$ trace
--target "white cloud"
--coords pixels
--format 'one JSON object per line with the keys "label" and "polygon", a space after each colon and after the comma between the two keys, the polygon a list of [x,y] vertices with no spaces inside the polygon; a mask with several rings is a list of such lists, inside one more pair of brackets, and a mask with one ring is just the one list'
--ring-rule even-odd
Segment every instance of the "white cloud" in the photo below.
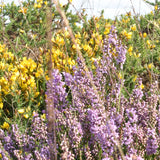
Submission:
{"label": "white cloud", "polygon": [[[150,12],[150,11],[154,8],[149,5],[148,5],[143,1],[145,0],[73,0],[72,2],[74,6],[75,6],[77,10],[82,10],[80,9],[85,8],[87,13],[91,16],[94,15],[99,16],[102,9],[103,11],[104,9],[104,14],[105,18],[113,18],[116,16],[121,15],[119,14],[124,14],[129,11],[132,11],[133,14],[133,10],[131,2],[132,1],[134,8],[136,12],[136,13],[141,14],[145,14]],[[68,0],[60,0],[60,3],[65,4],[66,4]],[[4,0],[5,3],[10,3],[13,1],[11,0]],[[17,5],[19,2],[19,0],[13,0]],[[151,2],[155,2],[155,0],[148,0]],[[74,13],[74,8],[73,11]]]}
{"label": "white cloud", "polygon": [[[112,19],[116,16],[118,16],[122,14],[124,14],[129,11],[131,11],[134,15],[133,8],[134,7],[136,14],[143,14],[143,15],[150,12],[150,11],[154,8],[144,2],[144,0],[73,0],[72,2],[75,7],[79,10],[83,8],[85,8],[88,15],[92,16],[94,15],[99,16],[102,9],[103,11],[104,9],[104,14],[105,18],[112,18]],[[67,3],[67,0],[60,0],[62,4],[63,2]],[[155,2],[155,0],[150,0],[150,2]],[[133,4],[133,6],[131,5]]]}
{"label": "white cloud", "polygon": [[[93,14],[95,15],[99,14],[102,9],[104,10],[104,14],[106,18],[113,18],[121,14],[125,14],[126,12],[131,11],[133,14],[133,8],[134,7],[136,14],[145,14],[150,12],[150,11],[154,8],[149,5],[148,5],[142,0],[132,0],[131,4],[131,0],[90,0],[86,1],[86,6],[87,4],[88,3],[93,3],[94,8],[89,11],[89,8],[87,11],[93,15]],[[76,3],[76,0],[75,1],[73,0],[73,3]],[[154,2],[154,0],[149,0],[152,2]],[[132,3],[133,3],[133,7],[132,4]]]}

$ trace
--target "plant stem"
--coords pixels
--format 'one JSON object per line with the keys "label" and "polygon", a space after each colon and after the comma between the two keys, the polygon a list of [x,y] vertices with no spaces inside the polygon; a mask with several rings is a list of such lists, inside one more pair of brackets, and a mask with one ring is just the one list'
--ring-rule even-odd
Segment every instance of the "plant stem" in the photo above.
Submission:
{"label": "plant stem", "polygon": [[[57,156],[56,143],[56,128],[55,115],[54,100],[54,96],[53,98],[49,97],[49,104],[46,109],[47,110],[48,124],[47,128],[48,134],[49,147],[50,155],[50,160],[57,160]],[[46,21],[47,37],[47,44],[48,44],[47,48],[49,48],[49,53],[48,70],[49,77],[51,80],[52,76],[52,69],[54,64],[52,62],[52,44],[51,40],[52,36],[52,11],[51,6],[52,8],[52,4],[51,0],[49,2],[49,4],[46,10]]]}

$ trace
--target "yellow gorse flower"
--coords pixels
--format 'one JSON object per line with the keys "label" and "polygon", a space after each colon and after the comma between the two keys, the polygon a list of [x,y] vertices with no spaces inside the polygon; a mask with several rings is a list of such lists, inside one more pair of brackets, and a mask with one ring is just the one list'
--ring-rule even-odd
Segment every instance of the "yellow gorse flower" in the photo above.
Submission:
{"label": "yellow gorse flower", "polygon": [[154,9],[155,8],[156,11],[158,9],[158,5],[155,5]]}
{"label": "yellow gorse flower", "polygon": [[38,97],[38,96],[40,93],[41,92],[36,92],[34,96],[35,98]]}
{"label": "yellow gorse flower", "polygon": [[[81,48],[79,44],[77,44],[77,49],[79,49],[80,51]],[[72,47],[74,49],[76,49],[76,45],[74,43]]]}
{"label": "yellow gorse flower", "polygon": [[6,64],[5,63],[1,61],[0,64],[0,69],[3,70],[6,68]]}
{"label": "yellow gorse flower", "polygon": [[25,31],[21,29],[20,30],[19,29],[20,33],[24,33]]}
{"label": "yellow gorse flower", "polygon": [[43,1],[44,0],[37,0],[37,3],[41,3],[42,5]]}
{"label": "yellow gorse flower", "polygon": [[148,68],[150,69],[153,68],[153,63],[149,63],[151,64],[148,64]]}
{"label": "yellow gorse flower", "polygon": [[1,124],[1,128],[4,129],[8,130],[9,128],[9,124],[6,122],[4,122],[2,126]]}
{"label": "yellow gorse flower", "polygon": [[82,44],[82,48],[85,50],[83,51],[91,51],[92,49],[88,44],[84,44],[83,46]]}
{"label": "yellow gorse flower", "polygon": [[135,24],[131,26],[131,30],[134,31],[138,30],[137,29]]}
{"label": "yellow gorse flower", "polygon": [[136,54],[136,52],[134,52],[133,55],[137,58],[139,58],[141,55],[141,53]]}
{"label": "yellow gorse flower", "polygon": [[35,3],[34,6],[34,8],[41,8],[42,6],[42,4],[40,3]]}
{"label": "yellow gorse flower", "polygon": [[46,114],[42,114],[44,115],[41,115],[41,118],[45,120],[46,118]]}
{"label": "yellow gorse flower", "polygon": [[142,83],[139,87],[142,89],[144,89],[144,85]]}
{"label": "yellow gorse flower", "polygon": [[147,33],[143,33],[143,37],[146,38],[147,37]]}
{"label": "yellow gorse flower", "polygon": [[120,33],[128,39],[131,39],[132,37],[132,32],[128,32],[128,34],[126,30],[124,30]]}
{"label": "yellow gorse flower", "polygon": [[5,45],[1,45],[0,43],[0,52],[2,52],[6,51]]}
{"label": "yellow gorse flower", "polygon": [[26,14],[27,12],[27,8],[24,7],[19,10],[17,11],[20,13]]}
{"label": "yellow gorse flower", "polygon": [[81,36],[80,32],[79,32],[75,34],[75,38],[81,38]]}
{"label": "yellow gorse flower", "polygon": [[28,114],[24,114],[23,116],[26,120],[27,118],[28,120],[29,116]]}
{"label": "yellow gorse flower", "polygon": [[0,5],[0,7],[4,8],[5,6],[4,2],[3,1]]}
{"label": "yellow gorse flower", "polygon": [[123,78],[121,73],[119,73],[118,76],[119,79],[122,79]]}
{"label": "yellow gorse flower", "polygon": [[[1,60],[0,65],[0,69],[2,75],[4,75],[0,77],[0,100],[1,98],[0,105],[0,110],[3,109],[3,103],[2,98],[7,95],[10,94],[14,96],[16,90],[23,92],[23,93],[25,96],[25,100],[28,101],[29,99],[29,95],[32,94],[32,97],[36,99],[39,93],[37,91],[37,86],[36,81],[42,77],[45,77],[45,73],[44,72],[43,67],[41,64],[37,64],[33,59],[24,57],[23,59],[19,59],[19,61],[16,61],[16,59],[13,53],[9,52],[5,45],[0,44],[0,60]],[[17,112],[21,114],[25,113],[24,112],[24,109],[17,109]]]}
{"label": "yellow gorse flower", "polygon": [[128,23],[130,20],[130,18],[126,18],[128,19],[122,19],[123,24],[124,23]]}
{"label": "yellow gorse flower", "polygon": [[128,50],[128,52],[132,52],[133,51],[133,47],[131,45]]}
{"label": "yellow gorse flower", "polygon": [[22,114],[26,111],[23,109],[18,109],[18,113],[21,114]]}
{"label": "yellow gorse flower", "polygon": [[44,1],[44,4],[47,5],[49,3],[46,1]]}
{"label": "yellow gorse flower", "polygon": [[69,3],[72,3],[72,0],[69,0]]}
{"label": "yellow gorse flower", "polygon": [[145,42],[149,45],[150,45],[150,41],[148,40]]}
{"label": "yellow gorse flower", "polygon": [[0,109],[3,109],[3,104],[4,103],[0,102]]}
{"label": "yellow gorse flower", "polygon": [[137,75],[135,75],[133,79],[133,81],[134,83],[137,79]]}
{"label": "yellow gorse flower", "polygon": [[104,32],[105,35],[109,33],[110,31],[109,27],[108,29],[107,27]]}
{"label": "yellow gorse flower", "polygon": [[153,44],[153,45],[150,46],[150,49],[152,49],[156,47],[157,46]]}
{"label": "yellow gorse flower", "polygon": [[132,32],[128,32],[130,33],[127,33],[126,37],[127,39],[131,39],[132,37]]}

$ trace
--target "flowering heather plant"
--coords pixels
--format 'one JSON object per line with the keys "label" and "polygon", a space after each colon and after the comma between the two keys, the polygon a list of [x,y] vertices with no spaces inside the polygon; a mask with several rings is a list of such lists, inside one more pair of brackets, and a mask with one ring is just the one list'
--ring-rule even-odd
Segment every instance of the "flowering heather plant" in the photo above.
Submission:
{"label": "flowering heather plant", "polygon": [[[95,61],[96,70],[95,72],[89,71],[95,86],[98,91],[99,95],[97,96],[95,91],[79,58],[77,61],[78,63],[78,67],[73,67],[73,75],[64,72],[60,74],[58,70],[53,70],[53,78],[48,82],[49,86],[46,90],[51,90],[50,95],[46,91],[47,96],[54,98],[58,96],[62,99],[56,98],[54,104],[55,104],[57,121],[57,136],[58,142],[62,140],[58,135],[63,138],[64,143],[66,147],[65,149],[60,149],[62,147],[62,143],[59,144],[59,150],[62,154],[58,155],[70,159],[74,158],[77,159],[81,158],[87,154],[94,159],[100,158],[101,159],[109,159],[113,158],[120,159],[124,158],[127,159],[144,159],[149,156],[158,157],[158,147],[159,138],[157,130],[159,125],[159,117],[157,108],[158,100],[158,94],[156,85],[151,85],[151,90],[147,93],[143,93],[142,88],[142,80],[137,78],[137,84],[128,99],[121,93],[121,89],[125,80],[118,79],[116,76],[111,75],[111,73],[117,73],[118,71],[123,69],[123,65],[125,62],[125,57],[126,51],[124,46],[117,39],[115,28],[113,26],[110,33],[104,45],[103,57],[102,57],[101,61]],[[118,143],[119,143],[125,156],[123,158],[118,149]],[[152,126],[156,130],[151,134]],[[102,103],[99,102],[98,96],[101,97]],[[59,107],[65,105],[65,107]],[[85,153],[86,149],[88,153]]]}
{"label": "flowering heather plant", "polygon": [[[151,84],[150,89],[146,94],[143,90],[142,78],[137,78],[135,87],[134,88],[128,97],[126,97],[123,90],[125,79],[119,78],[116,74],[123,70],[123,66],[126,59],[126,50],[116,36],[116,28],[112,26],[108,38],[104,40],[103,55],[100,61],[96,60],[94,61],[96,67],[95,71],[89,70],[93,83],[91,83],[91,79],[89,79],[81,61],[78,57],[77,61],[78,65],[73,67],[73,74],[65,72],[60,73],[60,71],[56,69],[53,70],[52,77],[47,84],[46,99],[46,105],[55,108],[56,124],[57,159],[85,159],[89,160],[94,159],[128,159],[137,159],[141,160],[150,158],[157,159],[159,158],[159,148],[160,141],[159,132],[160,128],[159,99],[158,87],[157,82]],[[43,119],[37,114],[35,114],[33,120],[32,125],[22,133],[17,125],[12,125],[12,130],[5,135],[2,130],[0,133],[1,143],[1,154],[3,158],[8,157],[19,159],[50,159],[49,147],[49,143],[47,135],[47,127]]]}
{"label": "flowering heather plant", "polygon": [[32,123],[32,125],[24,131],[20,131],[22,130],[15,124],[12,125],[12,127],[11,131],[7,133],[7,136],[2,129],[1,131],[0,129],[0,138],[1,142],[0,143],[1,147],[0,150],[0,154],[1,154],[3,159],[19,159],[23,160],[30,159],[49,159],[49,149],[47,137],[47,128],[44,120],[43,120],[38,114],[34,116]]}

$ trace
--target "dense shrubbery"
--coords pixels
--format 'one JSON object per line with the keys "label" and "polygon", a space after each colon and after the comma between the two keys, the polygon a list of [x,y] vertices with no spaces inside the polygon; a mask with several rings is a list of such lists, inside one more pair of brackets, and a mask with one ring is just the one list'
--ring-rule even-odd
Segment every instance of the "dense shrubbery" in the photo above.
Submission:
{"label": "dense shrubbery", "polygon": [[77,49],[59,14],[54,6],[52,6],[52,41],[51,59],[53,66],[52,76],[49,78],[48,63],[50,60],[50,53],[47,36],[47,13],[49,1],[38,0],[34,1],[29,0],[17,6],[13,3],[7,6],[1,5],[1,15],[0,26],[1,30],[0,61],[0,123],[1,127],[0,134],[0,155],[2,159],[51,159],[50,148],[50,142],[48,138],[47,122],[48,118],[46,107],[55,107],[56,127],[57,159],[123,159],[159,159],[160,139],[159,135],[160,129],[159,94],[159,76],[160,72],[159,39],[159,3],[151,4],[155,6],[155,10],[147,15],[138,17],[133,16],[129,13],[113,20],[105,19],[102,12],[100,17],[92,17],[88,20],[84,10],[78,16],[69,11],[70,1],[65,5],[60,5],[66,14],[74,34],[78,49],[82,54],[90,72],[86,70],[84,64],[78,56]]}

